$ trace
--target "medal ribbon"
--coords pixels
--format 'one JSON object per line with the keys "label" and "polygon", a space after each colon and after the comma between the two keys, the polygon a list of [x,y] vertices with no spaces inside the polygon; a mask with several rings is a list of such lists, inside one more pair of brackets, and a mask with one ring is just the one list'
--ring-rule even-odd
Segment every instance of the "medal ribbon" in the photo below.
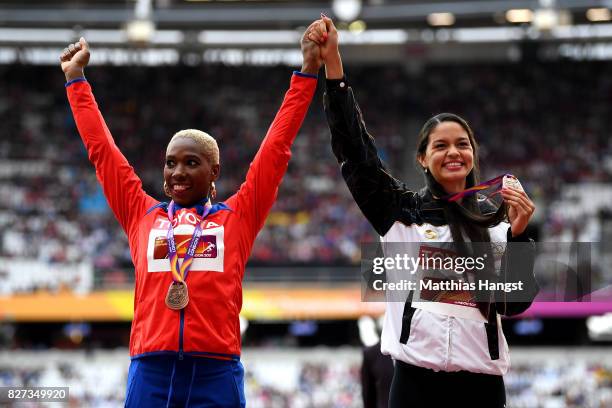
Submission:
{"label": "medal ribbon", "polygon": [[474,194],[478,192],[489,188],[494,185],[499,184],[499,186],[491,193],[486,197],[490,197],[496,194],[501,190],[503,177],[511,174],[503,174],[494,178],[481,183],[477,185],[457,193],[450,194],[446,196],[442,197],[442,199],[447,201],[452,202],[456,201],[464,197]]}
{"label": "medal ribbon", "polygon": [[168,207],[168,217],[170,224],[167,234],[168,251],[168,255],[170,262],[171,271],[175,282],[184,282],[192,264],[194,255],[202,234],[203,225],[206,217],[210,212],[213,207],[209,199],[205,204],[203,213],[200,222],[196,225],[188,248],[181,265],[179,265],[179,259],[176,247],[172,223],[174,215],[174,208],[175,204],[172,200]]}

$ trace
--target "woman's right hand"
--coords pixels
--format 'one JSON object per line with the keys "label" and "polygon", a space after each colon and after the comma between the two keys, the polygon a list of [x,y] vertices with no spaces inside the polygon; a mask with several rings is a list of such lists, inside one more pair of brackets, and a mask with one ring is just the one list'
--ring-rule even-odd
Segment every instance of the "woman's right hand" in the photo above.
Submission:
{"label": "woman's right hand", "polygon": [[84,77],[84,69],[87,65],[90,59],[90,53],[87,41],[82,36],[78,42],[74,43],[65,48],[60,56],[61,65],[62,71],[64,72],[67,82],[80,77]]}
{"label": "woman's right hand", "polygon": [[321,53],[321,57],[325,65],[326,75],[326,79],[341,79],[344,75],[339,49],[339,37],[338,32],[332,20],[328,17],[322,14],[321,18],[323,29],[325,32],[322,36],[323,41],[319,43]]}
{"label": "woman's right hand", "polygon": [[321,16],[321,20],[323,23],[323,29],[325,30],[324,39],[325,41],[320,45],[321,49],[321,57],[326,63],[330,60],[339,55],[339,41],[338,32],[332,20],[326,16],[322,14]]}

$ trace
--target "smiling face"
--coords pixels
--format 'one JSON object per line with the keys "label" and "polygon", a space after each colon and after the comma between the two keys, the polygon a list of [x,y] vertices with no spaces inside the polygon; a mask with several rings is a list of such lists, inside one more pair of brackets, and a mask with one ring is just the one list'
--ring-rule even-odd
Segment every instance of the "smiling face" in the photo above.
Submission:
{"label": "smiling face", "polygon": [[464,190],[466,185],[466,178],[472,170],[474,166],[474,150],[467,131],[459,123],[452,121],[443,121],[435,126],[429,134],[427,146],[425,152],[419,155],[418,160],[421,165],[428,170],[438,183],[445,189],[447,193],[452,193]]}
{"label": "smiling face", "polygon": [[217,179],[220,171],[220,165],[211,163],[211,158],[207,156],[205,148],[199,143],[191,138],[185,137],[174,138],[167,147],[164,171],[164,180],[166,184],[166,192],[176,203],[184,207],[193,206],[208,196],[210,191],[211,183]]}

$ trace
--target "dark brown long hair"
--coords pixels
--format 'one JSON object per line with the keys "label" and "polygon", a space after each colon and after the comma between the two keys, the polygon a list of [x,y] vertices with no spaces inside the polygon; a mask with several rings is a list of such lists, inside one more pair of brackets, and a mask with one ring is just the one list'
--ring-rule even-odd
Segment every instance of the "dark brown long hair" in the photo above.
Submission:
{"label": "dark brown long hair", "polygon": [[[470,251],[465,242],[463,232],[474,243],[491,243],[489,228],[494,226],[506,219],[507,206],[504,202],[495,212],[483,213],[478,202],[477,195],[475,194],[463,198],[461,203],[439,200],[449,227],[457,252],[463,256],[486,256],[485,260],[486,269],[478,272],[477,279],[491,279],[494,269],[494,259],[490,245],[473,245]],[[444,122],[453,122],[459,124],[467,133],[474,154],[473,168],[466,177],[466,189],[479,184],[479,162],[478,157],[479,147],[472,130],[466,121],[457,115],[450,113],[442,113],[432,117],[425,123],[420,132],[417,146],[416,159],[424,157],[429,143],[430,135],[438,125]],[[422,166],[418,165],[424,172],[427,188],[434,197],[442,197],[448,194],[433,176],[431,171],[426,171]],[[482,304],[489,300],[480,298],[479,307],[484,316],[488,316],[488,304]],[[481,296],[485,294],[476,294]]]}

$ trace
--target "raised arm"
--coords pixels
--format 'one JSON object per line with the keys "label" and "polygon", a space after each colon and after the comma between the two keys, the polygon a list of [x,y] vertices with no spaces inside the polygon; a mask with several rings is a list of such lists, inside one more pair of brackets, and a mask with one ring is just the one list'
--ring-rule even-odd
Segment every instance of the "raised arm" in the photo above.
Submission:
{"label": "raised arm", "polygon": [[128,162],[116,145],[108,128],[99,110],[89,85],[84,76],[84,68],[88,64],[90,56],[89,46],[82,37],[79,42],[69,45],[60,56],[61,66],[66,78],[66,88],[69,101],[78,130],[87,150],[89,159],[95,167],[97,177],[102,187],[111,209],[128,236],[133,232],[138,221],[145,213],[148,208],[158,202],[143,191],[141,182]]}
{"label": "raised arm", "polygon": [[303,58],[303,64],[301,72],[295,72],[291,79],[290,87],[256,155],[249,168],[245,181],[241,186],[237,194],[228,200],[228,205],[237,207],[243,221],[243,230],[247,246],[249,250],[257,234],[264,224],[266,218],[276,198],[279,185],[286,171],[291,154],[290,148],[303,121],[315,91],[317,82],[317,74],[322,64],[319,53],[319,47],[303,36],[301,43]]}
{"label": "raised arm", "polygon": [[331,133],[332,150],[341,166],[342,174],[356,202],[368,220],[380,235],[385,235],[395,221],[400,218],[400,212],[403,206],[410,206],[415,195],[390,174],[380,159],[373,138],[367,131],[362,114],[351,88],[345,78],[338,46],[338,33],[332,21],[326,17],[321,17],[325,25],[326,35],[317,34],[316,40],[321,41],[322,57],[325,63],[326,75],[326,91],[324,97],[324,106]]}

